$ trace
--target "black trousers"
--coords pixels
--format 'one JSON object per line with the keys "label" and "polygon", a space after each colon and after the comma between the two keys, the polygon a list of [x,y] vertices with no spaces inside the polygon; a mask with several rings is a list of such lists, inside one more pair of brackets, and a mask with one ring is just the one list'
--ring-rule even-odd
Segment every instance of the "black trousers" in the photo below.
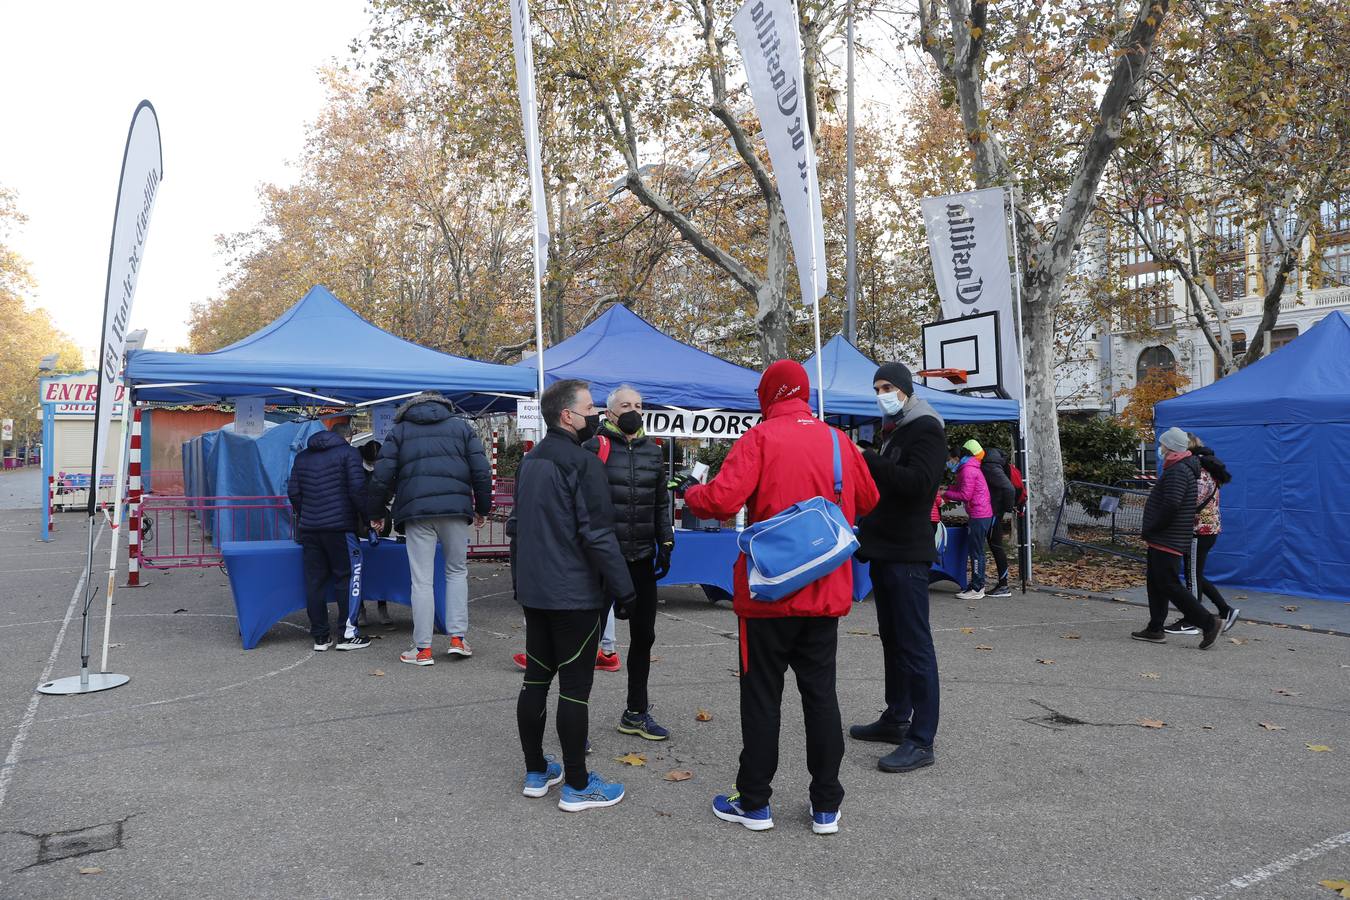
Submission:
{"label": "black trousers", "polygon": [[802,700],[806,737],[807,765],[811,775],[810,798],[815,811],[837,811],[845,793],[838,776],[844,749],[841,719],[836,690],[837,619],[830,616],[740,619],[742,660],[740,682],[742,749],[736,783],[744,809],[759,809],[769,803],[778,762],[782,694],[786,670],[792,668]]}
{"label": "black trousers", "polygon": [[880,719],[891,724],[910,723],[909,739],[925,747],[932,747],[939,721],[940,689],[938,665],[929,619],[930,604],[928,578],[931,567],[928,563],[904,563],[873,560],[870,565],[879,631],[883,650],[886,710]]}
{"label": "black trousers", "polygon": [[[1205,576],[1205,571],[1207,556],[1216,543],[1218,535],[1196,535],[1196,576],[1198,580],[1201,594],[1215,604],[1220,615],[1226,617],[1231,608],[1215,584]],[[1193,584],[1192,577],[1189,571],[1189,559],[1185,564],[1187,571],[1187,584]]]}
{"label": "black trousers", "polygon": [[599,640],[609,608],[585,610],[544,610],[525,607],[527,663],[517,707],[518,728],[527,772],[541,772],[547,769],[542,746],[545,729],[548,693],[555,674],[558,678],[557,730],[562,751],[567,785],[582,790],[589,781],[585,747],[588,729],[588,707]]}
{"label": "black trousers", "polygon": [[988,545],[994,558],[997,572],[997,584],[1007,583],[1009,570],[1009,562],[1004,540],[1003,516],[1008,510],[995,505],[994,510],[994,519],[988,535]]}
{"label": "black trousers", "polygon": [[1150,547],[1147,552],[1147,590],[1150,614],[1148,631],[1161,631],[1164,626],[1170,603],[1180,610],[1187,620],[1203,630],[1210,626],[1213,617],[1191,593],[1183,579],[1183,561],[1181,556],[1175,555]]}
{"label": "black trousers", "polygon": [[327,641],[331,633],[327,606],[330,588],[336,586],[334,593],[339,612],[339,622],[346,624],[349,612],[348,600],[351,574],[351,555],[347,532],[331,531],[300,531],[297,536],[302,548],[303,569],[306,592],[306,605],[312,638],[319,643]]}
{"label": "black trousers", "polygon": [[655,627],[658,594],[654,568],[654,559],[648,559],[628,562],[629,571],[637,596],[629,621],[630,641],[628,664],[627,710],[643,713],[649,706],[648,688],[651,653],[655,640]]}

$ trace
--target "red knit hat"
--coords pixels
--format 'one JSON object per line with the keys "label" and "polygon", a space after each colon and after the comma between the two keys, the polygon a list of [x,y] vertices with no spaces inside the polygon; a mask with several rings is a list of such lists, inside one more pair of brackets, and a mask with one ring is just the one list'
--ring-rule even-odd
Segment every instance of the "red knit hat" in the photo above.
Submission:
{"label": "red knit hat", "polygon": [[774,404],[787,399],[796,398],[809,403],[809,394],[810,390],[808,376],[801,364],[793,360],[784,359],[772,363],[763,373],[757,389],[758,396],[762,413],[766,414]]}

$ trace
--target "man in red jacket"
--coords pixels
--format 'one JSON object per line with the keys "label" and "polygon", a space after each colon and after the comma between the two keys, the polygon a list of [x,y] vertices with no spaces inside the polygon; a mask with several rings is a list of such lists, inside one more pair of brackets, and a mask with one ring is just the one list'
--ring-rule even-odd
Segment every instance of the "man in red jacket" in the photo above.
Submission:
{"label": "man in red jacket", "polygon": [[[844,748],[836,687],[837,623],[852,608],[853,570],[849,563],[777,602],[761,602],[750,597],[745,556],[741,555],[734,566],[734,607],[739,619],[741,720],[743,744],[735,793],[714,797],[714,815],[758,831],[773,827],[769,802],[777,764],[782,691],[787,668],[794,670],[803,704],[814,832],[824,834],[838,831],[839,809],[844,793],[838,777]],[[831,428],[812,415],[807,374],[798,362],[783,359],[768,366],[757,389],[764,420],[736,442],[712,483],[688,487],[684,502],[700,517],[725,519],[746,505],[750,523],[770,518],[793,504],[819,496],[835,498]],[[871,510],[878,500],[877,489],[858,451],[845,435],[838,434],[844,483],[840,506],[850,523]]]}

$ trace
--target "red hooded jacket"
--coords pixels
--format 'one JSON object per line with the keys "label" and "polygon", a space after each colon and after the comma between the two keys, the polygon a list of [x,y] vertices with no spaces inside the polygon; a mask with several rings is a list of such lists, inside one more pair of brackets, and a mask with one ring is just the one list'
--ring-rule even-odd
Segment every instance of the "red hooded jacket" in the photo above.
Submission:
{"label": "red hooded jacket", "polygon": [[[813,416],[808,400],[810,390],[805,370],[793,360],[779,360],[764,372],[758,390],[764,420],[736,441],[716,477],[710,484],[689,486],[684,501],[698,516],[725,519],[746,505],[750,524],[769,518],[797,502],[820,496],[835,499],[830,427]],[[739,555],[734,567],[734,609],[741,618],[762,618],[796,616],[845,616],[852,607],[853,578],[851,565],[844,566],[776,603],[750,599],[745,556]],[[838,433],[844,484],[840,505],[850,523],[871,511],[878,501],[878,491],[862,456],[846,435]]]}

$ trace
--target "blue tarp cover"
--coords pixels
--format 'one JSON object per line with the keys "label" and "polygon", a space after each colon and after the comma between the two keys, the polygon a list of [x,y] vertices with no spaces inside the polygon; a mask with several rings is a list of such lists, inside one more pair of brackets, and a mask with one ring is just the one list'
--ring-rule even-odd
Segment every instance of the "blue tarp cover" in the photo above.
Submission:
{"label": "blue tarp cover", "polygon": [[[647,406],[671,406],[690,409],[760,410],[756,391],[761,373],[723,360],[668,336],[625,307],[615,305],[575,335],[544,351],[547,382],[573,377],[589,381],[598,404],[603,404],[608,393],[620,384],[629,383],[641,393]],[[876,366],[843,338],[835,337],[822,350],[826,383],[826,407],[829,414],[875,419],[880,415],[871,389]],[[965,422],[1016,420],[1016,402],[964,397],[920,387],[919,391],[947,420]],[[535,358],[523,360],[518,366],[535,371]],[[814,384],[814,356],[804,364]]]}
{"label": "blue tarp cover", "polygon": [[1233,474],[1233,481],[1221,491],[1222,532],[1207,561],[1206,576],[1217,583],[1309,597],[1350,601],[1350,504],[1346,500],[1350,453],[1350,317],[1336,310],[1281,350],[1209,386],[1156,405],[1154,422],[1159,432],[1174,426],[1195,433],[1218,454]]}
{"label": "blue tarp cover", "polygon": [[[822,347],[821,359],[826,393],[826,408],[832,414],[874,419],[880,415],[872,385],[877,365],[841,335],[836,335]],[[929,402],[947,422],[972,422],[1017,421],[1019,408],[1016,400],[976,398],[930,388],[915,381],[916,394]],[[814,391],[816,381],[815,354],[804,363]]]}
{"label": "blue tarp cover", "polygon": [[[304,404],[316,402],[276,388],[297,389],[348,403],[379,399],[422,390],[437,390],[457,400],[479,391],[532,396],[536,385],[531,374],[518,368],[481,362],[437,352],[389,334],[361,318],[322,286],[315,286],[293,307],[269,325],[234,344],[209,354],[184,354],[139,350],[128,355],[126,380],[141,401],[194,402],[242,397],[264,397],[267,403]],[[149,387],[145,385],[185,383],[182,387]]]}

